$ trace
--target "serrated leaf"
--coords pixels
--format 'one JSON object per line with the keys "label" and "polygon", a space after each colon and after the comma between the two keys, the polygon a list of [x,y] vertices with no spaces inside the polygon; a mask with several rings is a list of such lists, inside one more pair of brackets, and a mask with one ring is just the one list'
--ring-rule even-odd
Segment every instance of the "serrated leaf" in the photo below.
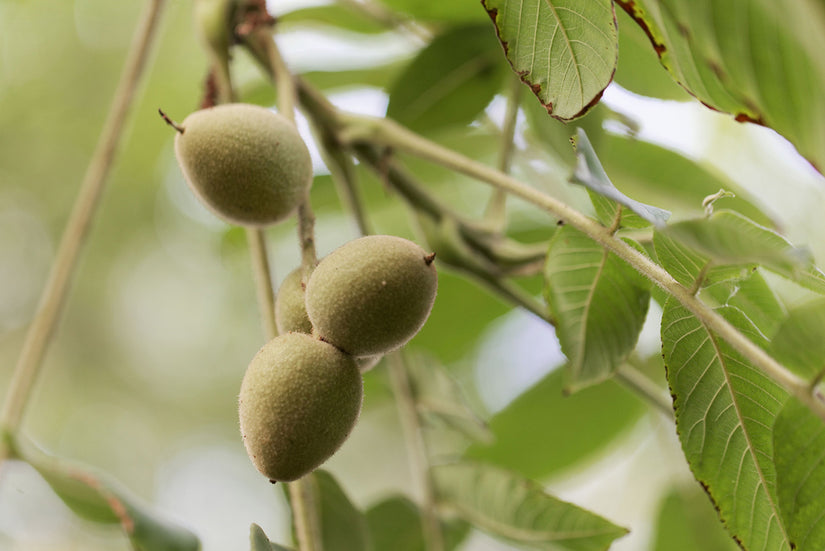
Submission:
{"label": "serrated leaf", "polygon": [[500,50],[489,24],[453,27],[434,38],[432,42],[420,52],[390,87],[387,116],[416,131],[427,132],[448,126],[469,124],[487,106],[501,86],[504,67]]}
{"label": "serrated leaf", "polygon": [[482,442],[489,442],[492,436],[485,422],[471,409],[464,396],[464,392],[460,386],[436,359],[409,354],[405,358],[412,391],[417,409],[424,417],[443,424],[457,431],[472,440]]}
{"label": "serrated leaf", "polygon": [[699,253],[687,246],[675,240],[662,231],[654,230],[653,241],[658,262],[666,270],[683,286],[690,288],[694,285],[698,277],[703,274],[702,285],[710,285],[724,281],[739,280],[747,277],[755,267],[751,264],[711,265],[711,257]]}
{"label": "serrated leaf", "polygon": [[[670,216],[670,212],[653,206],[644,204],[628,197],[619,191],[609,179],[584,130],[578,127],[576,137],[576,146],[577,164],[571,179],[573,183],[581,184],[590,190],[616,203],[625,207],[642,219],[658,227],[663,227]],[[612,216],[608,213],[601,214],[607,221],[607,226],[611,223],[618,207],[614,207]],[[624,224],[628,227],[641,227],[637,224],[634,225]],[[606,220],[601,220],[604,224]]]}
{"label": "serrated leaf", "polygon": [[[787,528],[782,521],[776,495],[776,471],[773,461],[772,426],[787,397],[786,391],[752,365],[708,329],[678,302],[671,298],[665,304],[662,321],[662,340],[668,380],[674,400],[677,430],[684,454],[695,477],[707,489],[728,529],[748,549],[790,550]],[[716,310],[736,328],[759,346],[767,346],[765,338],[738,309],[727,307]]]}
{"label": "serrated leaf", "polygon": [[33,443],[17,441],[15,445],[18,455],[37,471],[66,505],[79,516],[94,522],[108,524],[119,524],[137,551],[198,551],[201,543],[192,532],[165,519],[150,511],[122,485],[103,472],[88,466],[54,457],[39,449]]}
{"label": "serrated leaf", "polygon": [[811,380],[825,368],[825,299],[817,299],[790,310],[771,340],[771,352],[775,358],[789,369],[806,379]]}
{"label": "serrated leaf", "polygon": [[544,492],[539,484],[502,469],[481,464],[458,463],[432,467],[432,472],[439,504],[451,510],[478,528],[503,539],[527,545],[535,549],[566,549],[572,551],[606,551],[614,540],[626,534],[627,530],[616,525],[595,514],[560,500]]}
{"label": "serrated leaf", "polygon": [[481,0],[493,20],[506,54],[513,68],[531,88],[550,114],[560,120],[571,120],[582,115],[596,103],[611,80],[617,64],[618,38],[612,2],[608,0]]}
{"label": "serrated leaf", "polygon": [[825,425],[810,409],[795,398],[790,398],[780,412],[774,427],[774,450],[777,473],[777,487],[780,509],[792,543],[797,551],[818,551],[825,548],[825,493],[821,492],[825,484]]}
{"label": "serrated leaf", "polygon": [[[374,505],[367,510],[366,516],[375,550],[410,551],[426,551],[427,547],[422,528],[422,522],[421,513],[417,505],[404,496],[395,496],[386,499]],[[469,531],[469,525],[460,520],[456,519],[441,525],[445,551],[452,551],[463,541]]]}
{"label": "serrated leaf", "polygon": [[720,524],[718,517],[706,495],[698,485],[673,488],[664,498],[656,523],[653,551],[736,551],[740,549]]}
{"label": "serrated leaf", "polygon": [[812,260],[809,251],[795,247],[777,233],[733,211],[719,210],[709,217],[682,221],[669,225],[661,231],[674,239],[709,257],[720,264],[738,264],[757,263],[770,270],[792,279],[799,279],[802,274],[812,269]]}
{"label": "serrated leaf", "polygon": [[819,2],[804,1],[782,2],[756,2],[749,0],[730,0],[722,2],[681,2],[677,0],[617,0],[619,4],[646,30],[663,64],[677,81],[702,102],[714,109],[732,114],[739,121],[753,121],[773,128],[794,144],[802,154],[822,170],[825,165],[825,134],[821,121],[825,119],[825,31],[825,12]]}
{"label": "serrated leaf", "polygon": [[545,294],[552,316],[556,323],[556,333],[564,353],[568,357],[569,390],[573,391],[608,378],[634,348],[646,316],[650,298],[650,283],[626,263],[571,226],[565,226],[556,231],[550,243],[545,271]]}
{"label": "serrated leaf", "polygon": [[323,470],[317,470],[300,481],[308,484],[319,510],[319,520],[322,537],[322,546],[325,551],[369,551],[373,549],[365,516],[349,499],[332,474]]}
{"label": "serrated leaf", "polygon": [[269,540],[261,527],[253,523],[250,528],[250,537],[251,551],[292,551],[287,548],[274,543]]}
{"label": "serrated leaf", "polygon": [[[494,416],[489,423],[495,441],[488,445],[475,444],[468,449],[465,455],[467,459],[482,460],[518,472],[529,478],[543,479],[588,459],[603,450],[633,426],[646,409],[638,398],[611,380],[589,387],[571,395],[564,395],[563,388],[565,374],[561,368],[552,372]],[[576,423],[561,423],[559,419],[575,419]]]}

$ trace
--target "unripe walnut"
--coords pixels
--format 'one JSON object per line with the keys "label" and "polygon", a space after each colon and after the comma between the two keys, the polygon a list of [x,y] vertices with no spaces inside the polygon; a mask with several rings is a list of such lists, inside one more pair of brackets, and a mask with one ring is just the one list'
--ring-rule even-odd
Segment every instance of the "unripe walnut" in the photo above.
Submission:
{"label": "unripe walnut", "polygon": [[437,277],[432,255],[411,241],[393,236],[377,235],[360,238],[343,245],[321,260],[308,281],[306,291],[306,309],[315,334],[353,356],[367,356],[386,353],[405,344],[420,330],[430,313],[437,291]]}
{"label": "unripe walnut", "polygon": [[285,333],[268,342],[253,358],[243,378],[239,401],[239,418],[244,444],[255,467],[272,482],[296,480],[314,470],[338,450],[350,433],[358,417],[362,405],[363,383],[355,359],[329,344],[303,333]]}
{"label": "unripe walnut", "polygon": [[279,332],[284,333],[292,331],[310,334],[312,330],[312,326],[306,311],[305,300],[305,291],[302,283],[303,267],[299,266],[285,277],[278,290],[275,305],[276,324]]}
{"label": "unripe walnut", "polygon": [[312,163],[308,149],[292,123],[282,116],[262,107],[249,104],[224,104],[194,112],[182,122],[175,140],[176,156],[190,188],[215,214],[231,223],[247,226],[264,226],[280,221],[291,214],[306,195],[312,179]]}

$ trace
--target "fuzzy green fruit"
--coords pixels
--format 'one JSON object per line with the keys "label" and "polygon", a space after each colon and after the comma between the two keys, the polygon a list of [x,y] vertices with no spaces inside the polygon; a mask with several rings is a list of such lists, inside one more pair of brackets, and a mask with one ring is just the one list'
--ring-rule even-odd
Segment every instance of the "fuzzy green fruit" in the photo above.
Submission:
{"label": "fuzzy green fruit", "polygon": [[329,344],[303,333],[285,333],[268,342],[253,358],[243,378],[239,401],[239,418],[244,444],[255,467],[271,481],[294,481],[314,470],[338,450],[353,429],[361,409],[363,390],[363,383],[355,360]]}
{"label": "fuzzy green fruit", "polygon": [[299,266],[285,277],[278,290],[275,305],[275,311],[276,323],[279,333],[285,333],[290,331],[311,334],[312,326],[307,314],[305,304],[305,291],[302,283],[303,267]]}
{"label": "fuzzy green fruit", "polygon": [[225,104],[191,113],[183,122],[175,140],[175,153],[185,177],[194,193],[216,214],[230,223],[248,226],[263,226],[275,223],[289,216],[305,197],[312,179],[312,163],[308,149],[292,123],[280,115],[262,107],[248,104]]}
{"label": "fuzzy green fruit", "polygon": [[412,241],[394,236],[379,235],[363,237],[350,242],[337,249],[322,260],[311,275],[306,287],[306,307],[316,335],[353,356],[367,356],[386,353],[402,346],[418,332],[425,322],[432,308],[437,288],[437,276],[432,257]]}

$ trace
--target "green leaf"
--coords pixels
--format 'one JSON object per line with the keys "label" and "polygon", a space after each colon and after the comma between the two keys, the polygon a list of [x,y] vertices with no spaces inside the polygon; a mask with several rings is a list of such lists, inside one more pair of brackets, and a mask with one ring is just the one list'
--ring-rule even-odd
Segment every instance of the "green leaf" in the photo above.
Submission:
{"label": "green leaf", "polygon": [[439,35],[425,48],[415,58],[389,89],[389,103],[386,115],[416,131],[425,132],[448,126],[469,124],[487,106],[501,86],[502,78],[504,74],[500,48],[489,24],[464,26],[452,28]]}
{"label": "green leaf", "polygon": [[653,551],[737,551],[739,548],[721,525],[708,497],[698,485],[674,487],[666,496],[661,506],[656,524]]}
{"label": "green leaf", "polygon": [[279,25],[286,27],[293,25],[306,26],[321,24],[333,26],[352,32],[373,34],[388,31],[388,27],[370,16],[346,3],[341,2],[318,6],[305,7],[285,13],[278,18]]}
{"label": "green leaf", "polygon": [[752,270],[747,277],[735,280],[728,280],[720,284],[710,286],[707,290],[708,294],[716,298],[720,304],[735,307],[742,311],[764,335],[773,335],[787,314],[784,307],[759,271]]}
{"label": "green leaf", "polygon": [[422,0],[380,0],[385,4],[395,10],[403,12],[418,20],[438,22],[465,22],[470,21],[479,22],[487,20],[486,15],[476,2],[466,1]]}
{"label": "green leaf", "polygon": [[302,479],[302,483],[308,484],[314,496],[314,501],[319,507],[319,520],[321,527],[323,551],[368,551],[374,548],[369,537],[369,532],[365,515],[353,505],[341,487],[329,472],[322,470],[316,470],[310,475]]}
{"label": "green leaf", "polygon": [[568,361],[569,382],[568,390],[572,391],[607,379],[634,348],[646,316],[650,298],[650,283],[626,263],[577,230],[565,225],[555,233],[549,247],[545,273],[545,294],[552,316],[556,322],[556,333]]}
{"label": "green leaf", "polygon": [[17,454],[37,471],[66,505],[79,516],[94,522],[108,524],[119,524],[137,551],[197,551],[201,548],[198,538],[191,532],[149,511],[126,489],[108,475],[88,466],[54,457],[37,448],[34,444],[17,440],[15,444]]}
{"label": "green leaf", "polygon": [[513,68],[531,88],[551,115],[562,120],[571,120],[582,115],[596,103],[611,80],[617,64],[618,38],[612,2],[608,0],[482,0],[483,5],[495,22],[499,38]]}
{"label": "green leaf", "polygon": [[250,528],[250,535],[251,551],[292,551],[287,548],[274,543],[269,540],[261,527],[253,523]]}
{"label": "green leaf", "polygon": [[[646,409],[638,398],[612,381],[589,387],[571,395],[564,395],[563,388],[565,374],[561,368],[552,372],[494,416],[489,423],[495,441],[488,445],[476,444],[470,447],[465,455],[468,459],[483,460],[520,473],[530,478],[542,479],[585,461],[610,445],[629,430]],[[565,419],[576,419],[575,423],[559,422]]]}
{"label": "green leaf", "polygon": [[[571,179],[573,183],[581,184],[590,190],[626,208],[645,221],[658,227],[663,227],[670,216],[670,212],[659,208],[641,203],[621,193],[611,182],[590,143],[584,130],[578,127],[576,142],[577,164]],[[602,212],[600,220],[609,227],[612,222],[618,207],[614,206],[612,214],[608,212]],[[623,214],[622,221],[626,227],[645,227],[637,223],[627,224]]]}
{"label": "green leaf", "polygon": [[602,140],[608,135],[603,129],[604,122],[609,116],[610,112],[603,103],[597,104],[583,116],[572,122],[563,122],[554,118],[548,114],[546,109],[530,95],[522,94],[521,106],[529,126],[530,133],[528,137],[534,138],[539,141],[539,148],[549,152],[564,165],[575,167],[577,160],[575,149],[570,145],[575,136],[577,127],[584,129],[594,148],[601,151]]}
{"label": "green leaf", "polygon": [[535,549],[565,549],[573,551],[600,551],[608,549],[612,541],[626,534],[627,530],[617,526],[599,516],[547,494],[537,483],[502,469],[481,464],[459,463],[433,467],[432,472],[439,504],[453,511],[476,527],[493,535],[513,542],[526,544]]}
{"label": "green leaf", "polygon": [[691,289],[699,276],[703,274],[703,280],[702,285],[710,285],[723,281],[732,280],[736,281],[746,278],[752,271],[754,266],[750,264],[713,265],[709,256],[700,254],[689,247],[675,240],[664,232],[655,229],[653,236],[653,241],[658,262],[667,271],[681,284]]}
{"label": "green leaf", "polygon": [[799,279],[803,273],[812,270],[812,260],[808,251],[795,247],[777,233],[756,223],[736,212],[719,210],[709,217],[682,221],[667,226],[662,232],[704,255],[708,256],[719,264],[737,264],[758,263],[770,270],[792,279]]}
{"label": "green leaf", "polygon": [[[665,303],[662,321],[662,340],[668,380],[674,400],[678,436],[692,472],[708,491],[729,531],[748,549],[790,550],[787,529],[781,519],[777,501],[775,483],[777,474],[773,461],[772,426],[788,394],[772,380],[750,364],[673,298]],[[732,325],[759,346],[767,346],[765,338],[738,309],[726,307],[718,310]]]}
{"label": "green leaf", "polygon": [[737,211],[763,225],[772,227],[774,222],[749,197],[748,193],[732,180],[720,173],[672,150],[632,137],[605,132],[598,143],[594,144],[599,153],[599,157],[611,179],[619,189],[640,201],[659,206],[672,212],[674,218],[694,217],[704,213],[702,202],[705,197],[724,189],[735,193],[736,197],[723,199],[717,202],[717,206]]}
{"label": "green leaf", "polygon": [[617,10],[617,17],[619,36],[619,53],[618,64],[614,79],[622,87],[632,92],[645,96],[671,100],[687,101],[691,99],[688,93],[676,83],[662,66],[645,33],[623,10]]}
{"label": "green leaf", "polygon": [[405,358],[413,394],[418,412],[426,419],[447,426],[474,441],[487,442],[491,441],[492,435],[483,420],[469,406],[460,386],[437,360],[408,353]]}
{"label": "green leaf", "polygon": [[806,379],[811,380],[825,368],[825,299],[818,299],[789,310],[787,317],[781,323],[771,341],[771,352],[774,358],[788,368]]}
{"label": "green leaf", "polygon": [[825,117],[825,15],[820,2],[801,1],[787,2],[758,2],[746,0],[731,0],[723,2],[679,2],[675,0],[619,0],[619,4],[647,30],[662,62],[676,80],[698,99],[714,109],[734,115],[738,121],[752,121],[771,127],[791,141],[803,155],[821,169],[825,164],[825,133],[821,122]]}
{"label": "green leaf", "polygon": [[782,517],[788,529],[790,539],[797,551],[817,551],[825,548],[825,493],[821,492],[825,484],[825,423],[806,406],[793,397],[787,402],[777,418],[774,428],[774,450],[777,474],[777,490]]}
{"label": "green leaf", "polygon": [[[426,541],[423,535],[421,513],[417,505],[404,496],[395,496],[386,499],[372,506],[366,513],[367,520],[375,550],[410,551],[427,551]],[[445,551],[452,551],[463,541],[469,531],[469,525],[457,519],[441,524],[444,541]]]}

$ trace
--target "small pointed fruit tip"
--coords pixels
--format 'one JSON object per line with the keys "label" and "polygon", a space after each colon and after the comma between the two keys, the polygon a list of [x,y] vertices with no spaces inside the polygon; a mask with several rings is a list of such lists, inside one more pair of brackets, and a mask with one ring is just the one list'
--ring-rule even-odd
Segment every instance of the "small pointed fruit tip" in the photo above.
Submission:
{"label": "small pointed fruit tip", "polygon": [[432,264],[435,261],[436,253],[434,252],[424,256],[424,258],[425,264],[428,266]]}
{"label": "small pointed fruit tip", "polygon": [[160,108],[158,108],[158,112],[162,119],[170,126],[175,129],[178,133],[183,134],[184,132],[184,128],[178,124],[168,117],[164,111]]}

